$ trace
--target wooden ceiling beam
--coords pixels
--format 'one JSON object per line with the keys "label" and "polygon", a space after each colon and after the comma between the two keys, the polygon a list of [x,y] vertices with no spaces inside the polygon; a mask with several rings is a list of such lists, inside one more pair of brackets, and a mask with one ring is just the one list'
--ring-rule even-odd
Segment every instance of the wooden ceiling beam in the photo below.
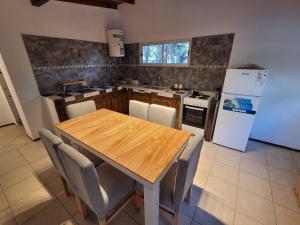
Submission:
{"label": "wooden ceiling beam", "polygon": [[34,6],[39,7],[48,2],[50,0],[31,0],[31,4]]}
{"label": "wooden ceiling beam", "polygon": [[88,5],[100,7],[115,9],[117,9],[117,5],[119,4],[114,3],[111,1],[94,0],[57,0],[59,1],[68,2],[72,3]]}

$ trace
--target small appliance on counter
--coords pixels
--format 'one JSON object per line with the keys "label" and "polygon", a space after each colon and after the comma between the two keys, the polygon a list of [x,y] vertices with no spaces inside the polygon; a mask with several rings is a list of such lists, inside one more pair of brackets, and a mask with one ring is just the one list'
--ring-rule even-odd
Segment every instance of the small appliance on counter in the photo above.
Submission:
{"label": "small appliance on counter", "polygon": [[183,107],[182,126],[182,130],[184,130],[190,132],[194,135],[204,135],[204,131],[206,124],[207,112],[211,98],[211,96],[209,95],[203,94],[197,91],[193,91],[191,95],[184,97],[183,102]]}
{"label": "small appliance on counter", "polygon": [[265,84],[269,73],[267,70],[247,69],[227,69],[223,90],[221,97],[215,129],[213,138],[213,142],[224,146],[242,151],[245,151],[252,127],[256,114],[260,100],[261,100]]}

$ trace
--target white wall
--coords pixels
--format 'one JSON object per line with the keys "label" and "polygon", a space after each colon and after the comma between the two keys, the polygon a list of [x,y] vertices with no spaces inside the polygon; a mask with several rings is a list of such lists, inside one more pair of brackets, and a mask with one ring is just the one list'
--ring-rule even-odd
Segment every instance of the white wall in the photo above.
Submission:
{"label": "white wall", "polygon": [[267,0],[263,1],[257,0],[248,1],[244,0],[228,0],[224,1],[212,0],[137,0],[135,6],[124,5],[120,7],[120,20],[126,36],[126,43],[142,42],[182,38],[234,32],[236,34],[230,62],[230,68],[252,62],[263,66],[270,70],[271,76],[266,88],[254,126],[252,136],[254,138],[294,148],[300,149],[300,138],[299,134],[300,120],[300,65],[299,61],[300,53],[300,31],[299,27],[300,15],[300,0]]}
{"label": "white wall", "polygon": [[3,69],[3,61],[0,66],[8,85],[10,88],[21,118],[25,127],[27,134],[34,139],[38,138],[38,129],[47,124],[44,115],[41,103],[41,99],[26,50],[21,35],[21,33],[84,40],[91,41],[106,42],[105,32],[106,28],[110,28],[119,27],[118,11],[94,7],[54,1],[50,1],[45,5],[39,8],[31,6],[30,0],[0,0],[0,53],[7,69]]}

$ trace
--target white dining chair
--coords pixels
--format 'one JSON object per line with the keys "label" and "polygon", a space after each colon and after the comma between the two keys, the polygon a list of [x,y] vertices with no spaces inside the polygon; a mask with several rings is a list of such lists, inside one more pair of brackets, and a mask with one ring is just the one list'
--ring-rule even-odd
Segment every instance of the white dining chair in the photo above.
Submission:
{"label": "white dining chair", "polygon": [[[200,154],[204,141],[202,136],[194,136],[190,138],[187,146],[183,151],[178,160],[178,161],[173,164],[162,180],[160,184],[160,207],[174,215],[175,225],[180,225],[180,212],[184,199],[189,205],[192,197],[192,192],[193,180],[197,171],[197,167],[199,162]],[[143,190],[143,186],[137,182],[136,187],[136,204],[139,209],[143,207],[142,202]]]}
{"label": "white dining chair", "polygon": [[141,119],[148,120],[149,108],[149,104],[147,103],[142,102],[134,100],[130,100],[129,103],[129,115],[132,116],[136,117]]}
{"label": "white dining chair", "polygon": [[163,125],[173,128],[175,128],[176,120],[176,109],[174,108],[163,106],[155,104],[151,104],[149,107],[149,121]]}
{"label": "white dining chair", "polygon": [[73,147],[63,144],[59,148],[59,155],[62,161],[70,183],[74,190],[79,209],[83,217],[86,218],[87,214],[87,207],[93,211],[97,216],[99,221],[99,225],[107,225],[115,215],[117,213],[132,199],[134,192],[134,187],[135,181],[117,169],[111,166],[107,162],[103,163],[97,167],[86,157],[78,152]]}
{"label": "white dining chair", "polygon": [[88,100],[83,102],[71,104],[67,106],[66,107],[66,112],[69,119],[71,119],[85,114],[91,112],[96,111],[96,105],[94,101],[92,100]]}
{"label": "white dining chair", "polygon": [[58,153],[58,146],[62,145],[63,141],[58,137],[50,131],[46,129],[41,129],[39,132],[40,137],[43,143],[52,162],[54,166],[58,172],[60,176],[64,189],[66,196],[70,195],[70,191],[67,182],[68,181],[66,173],[59,156]]}
{"label": "white dining chair", "polygon": [[[87,113],[96,111],[96,105],[94,101],[93,100],[89,100],[89,101],[80,102],[80,103],[71,104],[67,106],[66,107],[66,112],[69,119],[70,119],[83,115]],[[82,147],[71,142],[71,141],[69,138],[62,135],[61,137],[64,143],[65,143],[72,146],[77,149],[77,150],[83,154],[97,166],[103,162],[104,161],[92,153]]]}

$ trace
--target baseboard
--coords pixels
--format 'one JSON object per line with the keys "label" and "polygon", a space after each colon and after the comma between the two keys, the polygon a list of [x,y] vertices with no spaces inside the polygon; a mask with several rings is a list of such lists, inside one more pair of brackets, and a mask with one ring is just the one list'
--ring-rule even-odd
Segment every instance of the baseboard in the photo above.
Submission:
{"label": "baseboard", "polygon": [[299,152],[300,150],[298,149],[293,148],[281,145],[276,144],[269,142],[256,139],[252,138],[248,138],[251,140],[262,143],[267,144],[278,147],[284,148],[288,150]]}

